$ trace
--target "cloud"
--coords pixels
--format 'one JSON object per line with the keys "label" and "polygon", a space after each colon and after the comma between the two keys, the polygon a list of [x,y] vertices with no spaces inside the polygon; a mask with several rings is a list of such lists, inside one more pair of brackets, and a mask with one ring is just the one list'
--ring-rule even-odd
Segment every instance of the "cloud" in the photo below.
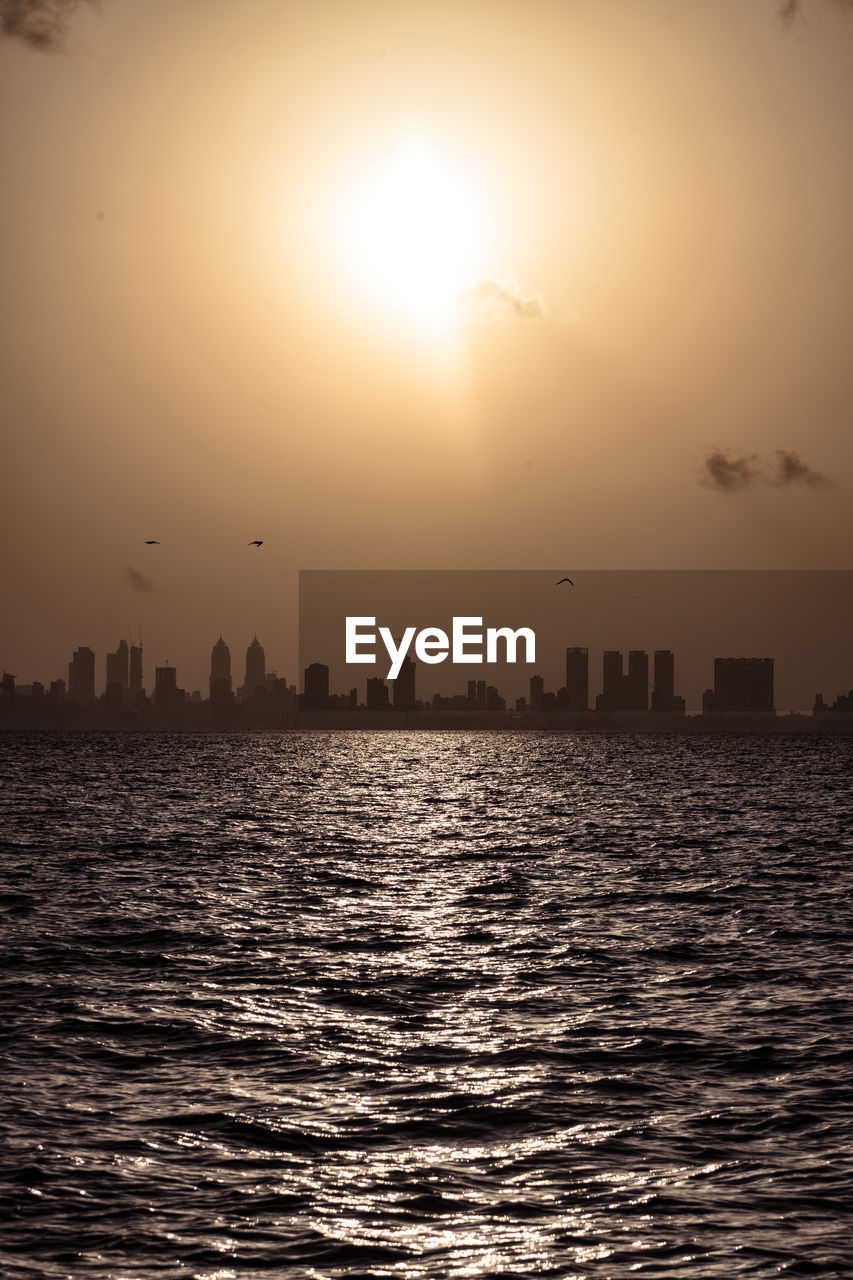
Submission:
{"label": "cloud", "polygon": [[831,481],[825,476],[815,471],[802,461],[797,454],[784,450],[776,450],[776,478],[770,482],[777,487],[784,487],[794,484],[801,484],[815,488],[823,488],[831,486]]}
{"label": "cloud", "polygon": [[[779,6],[779,14],[782,21],[787,25],[791,25],[799,15],[803,13],[805,7],[804,0],[782,0]],[[834,7],[842,11],[853,12],[853,0],[831,0]]]}
{"label": "cloud", "polygon": [[738,492],[748,487],[760,478],[760,471],[754,465],[757,460],[755,455],[727,458],[721,451],[715,451],[706,458],[703,467],[703,475],[700,483],[723,492]]}
{"label": "cloud", "polygon": [[542,297],[537,294],[526,296],[522,294],[516,282],[512,279],[500,280],[490,277],[485,277],[462,295],[462,302],[478,313],[489,315],[500,314],[509,314],[524,320],[537,320],[547,318],[548,312]]}
{"label": "cloud", "polygon": [[124,576],[126,581],[133,589],[143,592],[152,592],[154,589],[152,582],[139,571],[132,567],[127,566],[124,571]]}
{"label": "cloud", "polygon": [[7,38],[18,39],[36,49],[44,51],[56,50],[62,46],[68,22],[74,11],[84,4],[92,4],[96,0],[0,0],[0,35]]}
{"label": "cloud", "polygon": [[707,456],[703,464],[700,483],[719,492],[736,493],[758,484],[778,488],[787,488],[798,485],[814,488],[831,487],[832,483],[827,477],[809,467],[795,452],[780,449],[775,451],[775,465],[769,468],[760,466],[757,455],[746,455],[729,457],[718,449]]}

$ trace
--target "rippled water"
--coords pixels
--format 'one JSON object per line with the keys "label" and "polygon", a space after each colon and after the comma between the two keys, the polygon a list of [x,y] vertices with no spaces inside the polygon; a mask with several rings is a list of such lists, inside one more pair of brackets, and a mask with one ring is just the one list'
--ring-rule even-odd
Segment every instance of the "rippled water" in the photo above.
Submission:
{"label": "rippled water", "polygon": [[0,878],[2,945],[1,1274],[16,1277],[565,1277],[853,1276],[853,1112],[851,1108],[851,884],[853,737],[390,733],[221,735],[0,735],[4,847]]}

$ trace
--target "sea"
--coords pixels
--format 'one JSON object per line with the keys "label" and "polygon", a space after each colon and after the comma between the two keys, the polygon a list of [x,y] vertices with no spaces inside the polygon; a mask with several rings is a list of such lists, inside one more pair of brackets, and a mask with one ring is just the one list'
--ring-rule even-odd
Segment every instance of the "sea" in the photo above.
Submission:
{"label": "sea", "polygon": [[0,1275],[6,1280],[249,1280],[253,1277],[468,1279],[472,1278],[853,1277],[853,735],[575,733],[464,731],[0,734]]}

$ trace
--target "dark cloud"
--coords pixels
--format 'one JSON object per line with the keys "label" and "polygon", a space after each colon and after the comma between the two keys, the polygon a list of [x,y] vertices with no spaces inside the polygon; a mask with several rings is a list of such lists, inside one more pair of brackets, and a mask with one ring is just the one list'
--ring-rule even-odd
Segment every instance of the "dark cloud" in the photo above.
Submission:
{"label": "dark cloud", "polygon": [[56,50],[62,46],[68,23],[74,12],[83,5],[93,4],[96,0],[0,0],[0,35],[7,38],[18,39],[34,48],[45,51]]}
{"label": "dark cloud", "polygon": [[755,455],[730,458],[720,451],[715,451],[705,459],[701,483],[709,487],[725,492],[738,492],[748,487],[760,478],[760,471],[755,465],[757,459]]}
{"label": "dark cloud", "polygon": [[[806,6],[805,0],[782,0],[779,6],[779,15],[785,25],[790,25],[805,12]],[[829,0],[833,7],[842,11],[853,12],[853,0]]]}
{"label": "dark cloud", "polygon": [[500,280],[490,277],[486,277],[462,295],[462,302],[477,312],[488,314],[510,314],[524,320],[536,320],[546,318],[548,314],[544,301],[539,294],[524,296],[514,280]]}
{"label": "dark cloud", "polygon": [[152,582],[139,571],[129,566],[124,569],[124,576],[126,581],[133,589],[143,592],[152,592],[154,589]]}
{"label": "dark cloud", "polygon": [[799,485],[814,488],[829,488],[832,482],[825,476],[809,467],[797,454],[787,450],[775,450],[775,465],[769,468],[762,467],[756,455],[729,456],[718,450],[711,453],[704,461],[700,483],[721,492],[736,493],[758,484],[779,488],[786,488]]}
{"label": "dark cloud", "polygon": [[802,461],[797,454],[784,450],[776,450],[776,467],[775,476],[771,483],[778,487],[783,487],[799,484],[814,488],[823,488],[831,486],[831,481],[825,476],[815,471]]}

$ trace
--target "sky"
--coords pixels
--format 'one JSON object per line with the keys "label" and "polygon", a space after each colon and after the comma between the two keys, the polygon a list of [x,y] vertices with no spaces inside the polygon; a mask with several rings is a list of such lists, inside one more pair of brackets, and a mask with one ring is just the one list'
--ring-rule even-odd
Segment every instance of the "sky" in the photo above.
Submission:
{"label": "sky", "polygon": [[272,667],[296,682],[296,571],[309,568],[850,569],[853,540],[851,405],[853,398],[853,166],[853,13],[831,0],[508,0],[504,3],[337,0],[110,0],[45,7],[0,0],[0,230],[0,376],[3,447],[0,665],[24,682],[64,677],[74,647],[93,647],[102,684],[104,655],[122,636],[143,634],[146,682],[169,660],[186,688],[206,688],[210,647],[222,633],[240,674],[244,649],[257,632]]}

